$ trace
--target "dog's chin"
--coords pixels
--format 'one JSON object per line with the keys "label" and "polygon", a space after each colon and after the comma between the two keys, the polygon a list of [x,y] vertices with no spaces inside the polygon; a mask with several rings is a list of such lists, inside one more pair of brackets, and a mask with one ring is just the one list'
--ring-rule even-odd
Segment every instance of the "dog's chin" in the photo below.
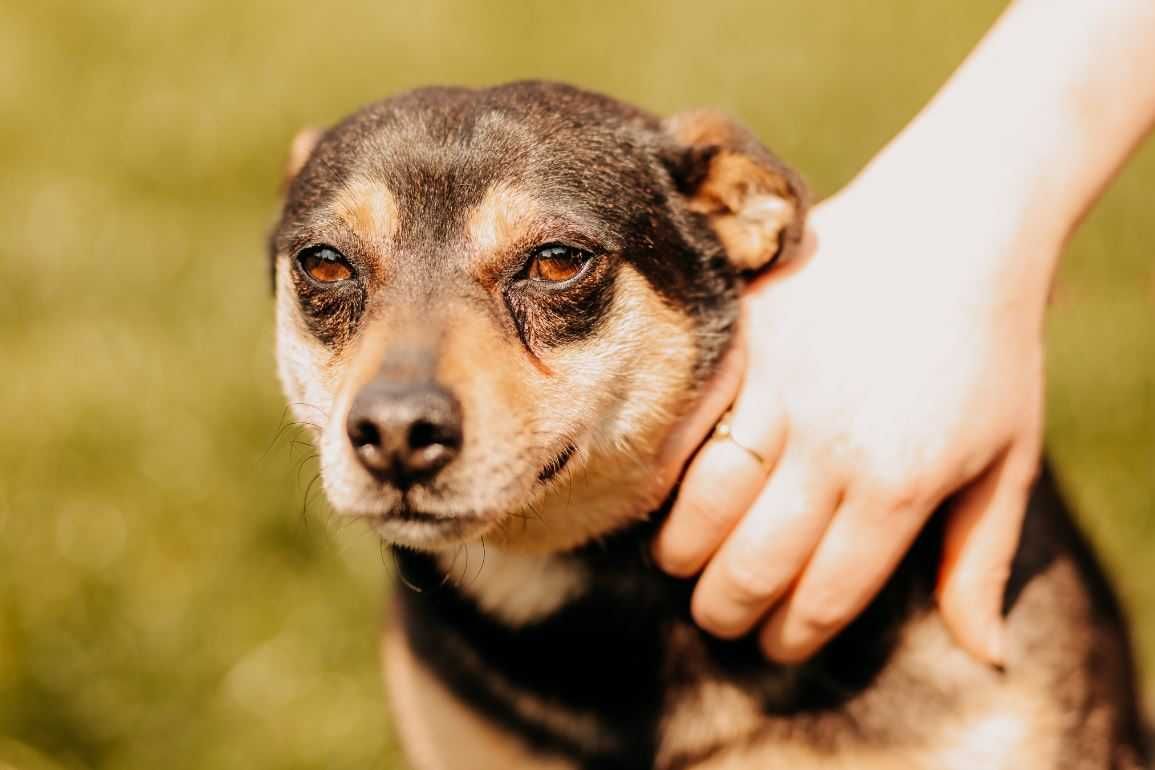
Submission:
{"label": "dog's chin", "polygon": [[496,518],[472,513],[442,514],[416,510],[408,506],[402,506],[388,513],[355,516],[366,521],[374,532],[384,541],[393,545],[425,551],[440,551],[480,540],[497,524]]}

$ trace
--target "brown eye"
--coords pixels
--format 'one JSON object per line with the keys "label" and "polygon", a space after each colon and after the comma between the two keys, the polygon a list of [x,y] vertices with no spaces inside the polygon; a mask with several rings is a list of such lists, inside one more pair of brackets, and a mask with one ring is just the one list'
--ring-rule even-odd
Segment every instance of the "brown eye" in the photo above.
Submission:
{"label": "brown eye", "polygon": [[315,246],[302,251],[297,258],[298,263],[302,271],[315,282],[323,284],[333,284],[353,278],[354,272],[352,267],[344,256],[334,248],[327,246]]}
{"label": "brown eye", "polygon": [[550,244],[538,248],[533,254],[528,274],[531,279],[549,283],[561,283],[576,277],[588,262],[592,255],[582,250],[559,244]]}

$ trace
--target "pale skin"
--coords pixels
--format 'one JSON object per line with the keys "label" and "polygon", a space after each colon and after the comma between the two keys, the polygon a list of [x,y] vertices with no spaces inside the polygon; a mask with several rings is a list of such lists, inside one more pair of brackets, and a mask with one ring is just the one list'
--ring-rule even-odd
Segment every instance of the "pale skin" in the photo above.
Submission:
{"label": "pale skin", "polygon": [[[653,546],[657,563],[675,576],[699,576],[692,602],[693,616],[704,629],[727,639],[755,630],[767,656],[786,663],[807,659],[860,612],[885,582],[933,511],[951,495],[937,597],[943,616],[961,645],[981,659],[999,665],[1005,658],[1000,604],[1041,448],[1043,381],[1042,327],[1050,286],[1063,246],[1083,216],[1155,121],[1155,0],[1017,0],[927,107],[847,187],[815,209],[801,254],[749,288],[744,300],[744,340],[731,354],[696,412],[681,425],[667,447],[662,479],[669,484],[686,468],[677,502]],[[709,440],[693,455],[731,402],[733,437],[765,462],[730,440]]]}

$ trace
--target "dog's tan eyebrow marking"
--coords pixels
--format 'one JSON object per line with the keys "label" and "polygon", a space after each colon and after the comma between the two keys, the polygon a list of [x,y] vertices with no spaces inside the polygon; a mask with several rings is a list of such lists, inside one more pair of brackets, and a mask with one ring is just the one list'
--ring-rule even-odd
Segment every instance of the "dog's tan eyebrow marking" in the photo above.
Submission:
{"label": "dog's tan eyebrow marking", "polygon": [[468,212],[466,219],[466,235],[473,248],[473,271],[486,285],[490,285],[498,278],[506,264],[509,249],[527,239],[539,225],[544,215],[540,202],[529,193],[506,183],[499,183],[490,187],[481,202]]}
{"label": "dog's tan eyebrow marking", "polygon": [[396,229],[398,218],[398,210],[395,198],[389,189],[381,183],[364,180],[354,180],[343,188],[335,197],[330,206],[330,210],[365,243],[383,243],[389,241]]}

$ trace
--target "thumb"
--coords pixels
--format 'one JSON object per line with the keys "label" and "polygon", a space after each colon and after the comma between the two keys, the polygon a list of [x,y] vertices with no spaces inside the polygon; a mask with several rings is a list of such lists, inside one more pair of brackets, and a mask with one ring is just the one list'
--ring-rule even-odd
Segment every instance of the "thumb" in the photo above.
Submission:
{"label": "thumb", "polygon": [[1001,455],[959,495],[948,514],[937,592],[938,603],[945,623],[962,647],[981,660],[1001,667],[1006,661],[1006,642],[1002,611],[1003,600],[1012,562],[1016,552],[1032,484],[1038,465],[1037,449],[1033,446],[1013,446]]}

